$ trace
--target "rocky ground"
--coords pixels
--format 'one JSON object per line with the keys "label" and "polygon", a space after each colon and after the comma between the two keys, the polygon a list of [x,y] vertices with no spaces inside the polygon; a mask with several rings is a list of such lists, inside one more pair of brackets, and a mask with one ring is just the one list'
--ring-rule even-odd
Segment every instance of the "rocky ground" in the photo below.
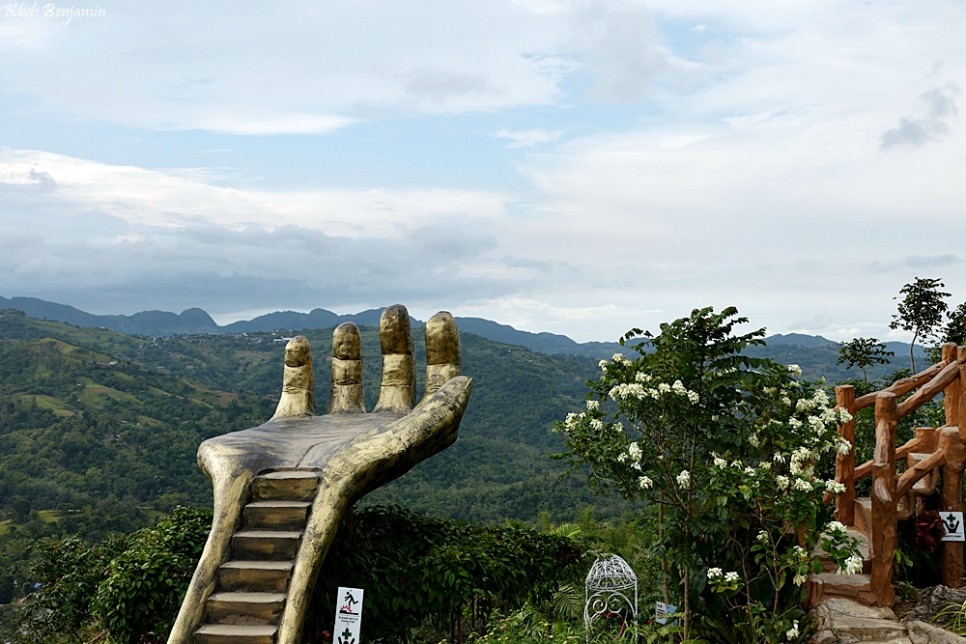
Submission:
{"label": "rocky ground", "polygon": [[966,632],[966,588],[954,589],[943,586],[936,586],[924,589],[911,589],[909,596],[899,598],[893,608],[898,618],[903,622],[920,621],[939,626],[960,632]]}
{"label": "rocky ground", "polygon": [[923,589],[911,589],[895,604],[894,609],[867,607],[845,599],[831,598],[814,610],[819,626],[812,640],[813,644],[850,644],[854,642],[901,644],[966,644],[966,638],[953,631],[966,632],[966,610],[962,609],[966,601],[966,589],[952,589],[940,586]]}

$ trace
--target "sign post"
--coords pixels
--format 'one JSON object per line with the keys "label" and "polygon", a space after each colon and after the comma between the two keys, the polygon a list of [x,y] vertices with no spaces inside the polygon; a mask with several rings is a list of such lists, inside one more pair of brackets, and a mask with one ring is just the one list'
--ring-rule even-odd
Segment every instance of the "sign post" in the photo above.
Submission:
{"label": "sign post", "polygon": [[335,621],[333,630],[334,644],[360,644],[360,632],[364,590],[355,588],[339,587],[336,599],[336,610]]}

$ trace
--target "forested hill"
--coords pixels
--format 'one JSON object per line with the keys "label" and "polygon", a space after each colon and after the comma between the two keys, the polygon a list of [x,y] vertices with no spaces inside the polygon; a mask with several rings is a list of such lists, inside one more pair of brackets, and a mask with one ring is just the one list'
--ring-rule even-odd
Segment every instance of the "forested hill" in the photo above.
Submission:
{"label": "forested hill", "polygon": [[[130,315],[93,315],[70,306],[28,297],[5,298],[0,295],[0,309],[11,308],[26,312],[31,317],[69,323],[80,327],[109,329],[130,335],[159,337],[175,335],[255,333],[262,332],[292,332],[305,329],[330,329],[344,322],[354,322],[361,326],[377,327],[381,310],[373,309],[350,315],[339,315],[319,307],[308,313],[288,311],[270,313],[252,319],[219,326],[205,310],[194,308],[178,314],[162,311],[146,311]],[[547,332],[535,333],[516,329],[511,326],[480,318],[457,318],[461,332],[474,334],[496,342],[520,346],[543,353],[558,355],[577,355],[596,359],[607,358],[624,349],[616,342],[594,342],[578,343],[566,336]],[[785,362],[801,363],[810,377],[826,377],[830,382],[858,376],[836,366],[838,343],[819,336],[799,334],[779,335],[768,337],[768,349],[758,351],[759,355],[786,356]],[[902,366],[910,348],[901,343],[889,343],[888,348],[894,352]],[[876,367],[870,371],[870,376],[877,377],[890,373],[895,367]],[[414,319],[414,326],[419,327],[422,323]]]}
{"label": "forested hill", "polygon": [[[271,415],[281,383],[283,337],[269,333],[135,338],[101,329],[87,329],[29,318],[18,312],[0,313],[0,513],[23,520],[36,510],[131,512],[142,506],[167,507],[176,502],[208,504],[210,491],[195,463],[196,446],[206,437],[263,423]],[[562,465],[548,457],[560,449],[559,438],[549,431],[553,423],[582,402],[585,382],[596,370],[596,360],[548,355],[463,334],[464,372],[475,377],[474,393],[457,444],[381,494],[381,498],[446,515],[479,519],[532,518],[543,509],[559,517],[570,516],[575,508],[594,501],[578,484],[560,480]],[[327,406],[331,331],[308,330],[315,359],[318,407]],[[370,408],[378,394],[379,346],[376,330],[363,328],[366,387]],[[417,341],[417,360],[422,360],[421,342]]]}

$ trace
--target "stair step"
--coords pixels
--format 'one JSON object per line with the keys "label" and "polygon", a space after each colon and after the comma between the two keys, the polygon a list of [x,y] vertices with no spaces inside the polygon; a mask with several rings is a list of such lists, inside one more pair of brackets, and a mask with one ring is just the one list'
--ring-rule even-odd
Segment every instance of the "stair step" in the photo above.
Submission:
{"label": "stair step", "polygon": [[813,607],[831,597],[840,597],[854,600],[862,604],[873,605],[878,598],[878,594],[872,587],[870,574],[840,575],[833,572],[823,572],[810,575],[808,580],[809,588],[808,594],[809,604]]}
{"label": "stair step", "polygon": [[313,500],[318,489],[319,480],[317,471],[297,470],[285,470],[261,474],[252,481],[252,496],[254,500],[280,500],[309,501]]}
{"label": "stair step", "polygon": [[210,596],[207,602],[206,622],[211,623],[246,625],[276,624],[281,616],[286,595],[282,593],[250,592],[219,592]]}
{"label": "stair step", "polygon": [[834,632],[836,642],[871,642],[909,644],[905,625],[899,621],[891,608],[879,606],[867,606],[851,600],[839,597],[829,597],[816,606],[813,614],[819,634],[815,641],[829,641],[828,634]]}
{"label": "stair step", "polygon": [[245,528],[250,529],[268,528],[273,529],[298,529],[304,527],[312,504],[306,501],[267,500],[269,501],[257,501],[247,504],[243,511]]}
{"label": "stair step", "polygon": [[209,624],[201,627],[194,633],[194,644],[274,644],[278,626],[270,625],[245,625]]}
{"label": "stair step", "polygon": [[896,621],[858,617],[840,617],[835,620],[834,625],[835,632],[840,635],[845,634],[852,638],[846,641],[868,642],[873,641],[885,641],[894,642],[898,639],[908,639],[908,631],[903,623]]}
{"label": "stair step", "polygon": [[236,560],[293,560],[297,553],[302,535],[302,531],[246,530],[235,532],[232,538],[232,558]]}
{"label": "stair step", "polygon": [[293,565],[293,561],[251,560],[232,560],[219,567],[218,586],[220,590],[227,591],[284,592],[287,588]]}
{"label": "stair step", "polygon": [[[871,572],[871,561],[869,555],[870,545],[869,537],[864,533],[855,527],[847,526],[846,531],[848,535],[857,541],[857,548],[859,556],[863,559],[863,568],[862,572],[867,574]],[[833,560],[827,557],[825,551],[821,548],[821,539],[813,550],[813,554],[822,558],[823,572],[837,572],[838,566]]]}

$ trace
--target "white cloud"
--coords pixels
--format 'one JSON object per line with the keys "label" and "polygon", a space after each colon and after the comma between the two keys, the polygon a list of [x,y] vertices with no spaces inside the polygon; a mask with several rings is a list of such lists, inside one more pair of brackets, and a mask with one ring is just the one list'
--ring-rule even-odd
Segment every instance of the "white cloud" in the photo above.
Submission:
{"label": "white cloud", "polygon": [[205,171],[160,171],[127,166],[117,166],[45,152],[0,148],[0,184],[25,186],[36,185],[52,191],[51,197],[74,209],[99,211],[120,218],[132,224],[181,228],[204,220],[231,229],[259,226],[269,230],[289,225],[318,230],[335,237],[380,237],[397,238],[425,226],[442,222],[466,224],[472,220],[501,218],[509,199],[506,195],[471,190],[429,189],[397,190],[374,188],[359,190],[344,189],[276,191],[221,186],[211,183]]}
{"label": "white cloud", "polygon": [[933,88],[921,94],[920,98],[923,104],[923,114],[918,117],[902,117],[898,126],[890,129],[881,136],[880,144],[883,149],[904,146],[919,147],[931,141],[940,140],[949,134],[948,119],[957,114],[956,100],[961,91],[955,83],[949,83],[945,86]]}
{"label": "white cloud", "polygon": [[[651,326],[704,305],[736,305],[758,325],[836,336],[856,328],[882,339],[899,288],[915,271],[943,274],[952,293],[966,292],[959,274],[965,256],[950,243],[966,233],[959,207],[966,199],[960,175],[966,135],[956,115],[961,78],[966,77],[966,5],[935,0],[873,4],[857,0],[813,1],[544,0],[402,3],[379,1],[303,6],[281,3],[250,8],[224,2],[141,5],[109,1],[105,17],[66,24],[20,18],[0,21],[0,48],[18,61],[0,68],[6,117],[16,122],[1,139],[0,294],[77,295],[133,305],[150,297],[173,308],[197,305],[221,311],[406,302],[413,310],[446,308],[585,339],[613,339],[632,326]],[[139,128],[163,131],[138,142]]]}
{"label": "white cloud", "polygon": [[564,135],[564,130],[557,130],[535,129],[517,131],[505,129],[501,129],[492,133],[491,136],[509,141],[507,148],[527,148],[554,142],[560,139]]}

